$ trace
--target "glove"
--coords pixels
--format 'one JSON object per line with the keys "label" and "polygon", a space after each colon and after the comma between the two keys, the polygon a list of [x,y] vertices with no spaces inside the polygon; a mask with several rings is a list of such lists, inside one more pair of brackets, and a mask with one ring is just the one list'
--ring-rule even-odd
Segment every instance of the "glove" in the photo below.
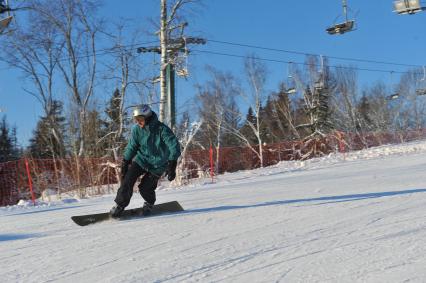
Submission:
{"label": "glove", "polygon": [[121,179],[123,180],[128,170],[129,166],[131,163],[131,161],[123,159],[121,166]]}
{"label": "glove", "polygon": [[167,176],[169,181],[173,181],[174,180],[176,176],[176,172],[177,162],[176,160],[169,160],[168,162],[166,171],[165,176]]}

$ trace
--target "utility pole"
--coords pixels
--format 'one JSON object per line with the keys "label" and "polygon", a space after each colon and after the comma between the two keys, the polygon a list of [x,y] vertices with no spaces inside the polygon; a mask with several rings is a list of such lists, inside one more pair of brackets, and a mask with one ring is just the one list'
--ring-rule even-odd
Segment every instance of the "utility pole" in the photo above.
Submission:
{"label": "utility pole", "polygon": [[[175,100],[175,65],[180,53],[188,53],[187,44],[205,44],[206,40],[201,38],[187,37],[183,37],[183,30],[188,24],[185,22],[170,28],[167,13],[167,0],[161,0],[161,13],[160,36],[160,46],[146,47],[140,47],[136,49],[138,53],[154,52],[161,55],[160,76],[160,96],[159,119],[160,121],[165,122],[173,129],[175,127],[176,119]],[[176,38],[170,38],[171,31],[180,28],[182,33]]]}

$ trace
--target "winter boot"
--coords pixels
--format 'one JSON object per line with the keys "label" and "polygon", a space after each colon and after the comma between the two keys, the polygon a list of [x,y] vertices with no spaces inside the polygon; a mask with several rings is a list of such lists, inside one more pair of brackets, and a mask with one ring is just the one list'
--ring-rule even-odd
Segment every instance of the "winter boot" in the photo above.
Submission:
{"label": "winter boot", "polygon": [[149,202],[144,202],[144,204],[142,208],[142,215],[146,216],[151,214],[151,212],[153,208],[153,204],[147,203]]}
{"label": "winter boot", "polygon": [[110,213],[111,217],[115,218],[119,218],[122,214],[124,210],[124,207],[121,206],[117,204],[116,204],[111,208]]}

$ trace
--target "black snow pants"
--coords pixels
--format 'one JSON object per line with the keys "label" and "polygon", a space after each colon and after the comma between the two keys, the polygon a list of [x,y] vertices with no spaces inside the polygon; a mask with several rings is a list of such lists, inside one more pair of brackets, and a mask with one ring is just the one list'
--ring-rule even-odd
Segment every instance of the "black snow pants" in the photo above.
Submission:
{"label": "black snow pants", "polygon": [[134,161],[130,166],[130,167],[123,180],[120,187],[117,192],[117,197],[116,195],[115,202],[122,207],[127,207],[133,194],[133,188],[138,178],[142,175],[144,175],[138,187],[141,195],[144,200],[150,204],[154,204],[156,200],[156,195],[155,190],[158,183],[159,177],[148,172],[142,168]]}

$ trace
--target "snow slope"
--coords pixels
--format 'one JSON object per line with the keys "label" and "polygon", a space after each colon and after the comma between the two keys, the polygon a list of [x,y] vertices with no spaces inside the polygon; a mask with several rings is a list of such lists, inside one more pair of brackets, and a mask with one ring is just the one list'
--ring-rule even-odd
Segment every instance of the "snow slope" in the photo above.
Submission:
{"label": "snow slope", "polygon": [[[426,141],[396,146],[386,146],[343,155],[339,154],[303,162],[285,162],[273,167],[222,175],[215,184],[200,184],[178,189],[158,190],[158,202],[178,200],[186,210],[182,213],[127,221],[115,221],[80,227],[70,221],[70,216],[107,211],[113,204],[113,195],[83,200],[59,202],[35,207],[24,205],[0,208],[0,282],[426,282]],[[135,194],[130,207],[142,205],[141,196]]]}

